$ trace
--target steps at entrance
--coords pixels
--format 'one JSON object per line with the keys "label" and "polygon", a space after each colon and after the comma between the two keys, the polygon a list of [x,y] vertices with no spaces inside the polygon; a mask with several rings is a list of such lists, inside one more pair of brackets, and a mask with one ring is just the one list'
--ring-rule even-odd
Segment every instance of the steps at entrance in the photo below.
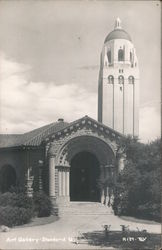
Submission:
{"label": "steps at entrance", "polygon": [[66,206],[61,206],[58,208],[58,212],[59,216],[74,215],[104,215],[113,214],[112,208],[104,205],[100,203],[96,202],[71,202]]}

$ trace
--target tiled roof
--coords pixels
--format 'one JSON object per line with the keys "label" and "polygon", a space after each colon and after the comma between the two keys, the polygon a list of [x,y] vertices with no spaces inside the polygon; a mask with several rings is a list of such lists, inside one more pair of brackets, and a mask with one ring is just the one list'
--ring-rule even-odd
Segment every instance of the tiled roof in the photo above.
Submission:
{"label": "tiled roof", "polygon": [[0,148],[11,147],[22,143],[20,143],[22,136],[21,134],[20,134],[0,134]]}
{"label": "tiled roof", "polygon": [[74,126],[74,125],[83,121],[89,121],[93,123],[98,125],[98,126],[108,130],[112,133],[116,134],[118,137],[122,137],[123,135],[111,128],[87,116],[85,116],[81,118],[70,123],[69,123],[62,121],[57,122],[49,124],[39,128],[23,134],[10,134],[6,135],[4,134],[0,134],[0,148],[16,147],[21,146],[38,146],[42,143],[41,142],[48,138],[49,138],[55,133],[64,131],[65,127],[67,129]]}
{"label": "tiled roof", "polygon": [[69,124],[66,122],[60,121],[62,122],[57,122],[49,124],[39,128],[23,134],[0,134],[0,148],[13,147],[21,146],[26,145],[38,146],[42,142],[45,137],[58,131],[64,128]]}

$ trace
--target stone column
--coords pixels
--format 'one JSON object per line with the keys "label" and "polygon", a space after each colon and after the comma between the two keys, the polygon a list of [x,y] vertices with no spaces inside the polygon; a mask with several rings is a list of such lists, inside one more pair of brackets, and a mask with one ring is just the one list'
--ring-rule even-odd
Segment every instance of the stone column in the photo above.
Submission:
{"label": "stone column", "polygon": [[43,191],[42,178],[43,162],[42,160],[39,160],[38,164],[39,162],[39,191]]}
{"label": "stone column", "polygon": [[68,203],[70,199],[69,194],[69,166],[57,166],[58,170],[59,186],[59,194],[57,198],[57,202],[60,204],[64,204],[64,205]]}
{"label": "stone column", "polygon": [[70,179],[69,172],[69,168],[67,168],[66,177],[66,194],[69,198],[69,188],[70,182],[69,177]]}
{"label": "stone column", "polygon": [[56,197],[55,196],[55,155],[51,155],[50,153],[49,158],[49,196],[52,198]]}
{"label": "stone column", "polygon": [[28,197],[32,197],[33,195],[33,186],[34,176],[33,176],[30,174],[31,170],[32,169],[28,168],[26,176],[26,192]]}
{"label": "stone column", "polygon": [[66,172],[65,168],[64,168],[62,173],[63,177],[62,179],[63,181],[62,185],[63,183],[63,196],[65,196],[66,192],[65,187],[66,189],[66,174],[65,170]]}
{"label": "stone column", "polygon": [[59,196],[62,196],[62,172],[59,168],[58,174],[59,178]]}
{"label": "stone column", "polygon": [[101,204],[104,204],[105,199],[104,192],[104,188],[102,188],[101,193]]}
{"label": "stone column", "polygon": [[[104,204],[105,200],[105,194],[104,196],[105,191],[104,193],[104,187],[102,187],[101,190],[101,204]],[[105,175],[104,172],[104,167],[102,166],[100,166],[100,172],[101,170],[100,176],[101,180],[104,180]]]}
{"label": "stone column", "polygon": [[126,156],[122,155],[119,160],[118,163],[118,168],[120,173],[123,169],[124,169],[124,167],[125,163],[124,165],[125,157]]}
{"label": "stone column", "polygon": [[[109,202],[109,188],[107,184],[105,192],[105,205],[108,206]],[[109,175],[109,170],[108,166],[105,166],[105,172],[106,178],[108,181]]]}

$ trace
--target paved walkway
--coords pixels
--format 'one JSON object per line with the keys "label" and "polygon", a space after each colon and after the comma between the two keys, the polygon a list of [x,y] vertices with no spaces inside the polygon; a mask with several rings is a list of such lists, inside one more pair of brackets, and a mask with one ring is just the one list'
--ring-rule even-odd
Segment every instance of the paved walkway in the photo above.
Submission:
{"label": "paved walkway", "polygon": [[156,233],[160,233],[161,228],[159,224],[150,224],[138,223],[125,220],[113,215],[77,215],[69,215],[66,217],[64,217],[57,221],[52,223],[40,226],[15,228],[6,233],[0,232],[0,249],[84,249],[99,249],[99,247],[90,246],[86,244],[75,244],[74,242],[76,238],[81,233],[90,232],[97,230],[103,230],[102,225],[107,224],[111,224],[111,230],[121,230],[120,224],[129,225],[131,230],[139,228],[139,230],[145,229],[149,232]]}

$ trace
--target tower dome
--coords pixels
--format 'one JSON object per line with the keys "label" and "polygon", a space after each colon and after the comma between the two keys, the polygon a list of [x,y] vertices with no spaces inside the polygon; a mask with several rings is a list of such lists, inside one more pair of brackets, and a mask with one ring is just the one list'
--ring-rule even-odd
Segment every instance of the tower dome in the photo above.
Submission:
{"label": "tower dome", "polygon": [[121,20],[118,18],[117,17],[115,24],[114,30],[109,33],[105,39],[104,43],[105,43],[111,40],[118,39],[124,39],[130,41],[132,41],[130,36],[123,28],[122,30],[121,24]]}
{"label": "tower dome", "polygon": [[116,29],[114,30],[108,34],[106,38],[105,39],[104,43],[105,43],[111,40],[118,39],[125,39],[131,41],[132,41],[130,36],[125,30],[121,29]]}

